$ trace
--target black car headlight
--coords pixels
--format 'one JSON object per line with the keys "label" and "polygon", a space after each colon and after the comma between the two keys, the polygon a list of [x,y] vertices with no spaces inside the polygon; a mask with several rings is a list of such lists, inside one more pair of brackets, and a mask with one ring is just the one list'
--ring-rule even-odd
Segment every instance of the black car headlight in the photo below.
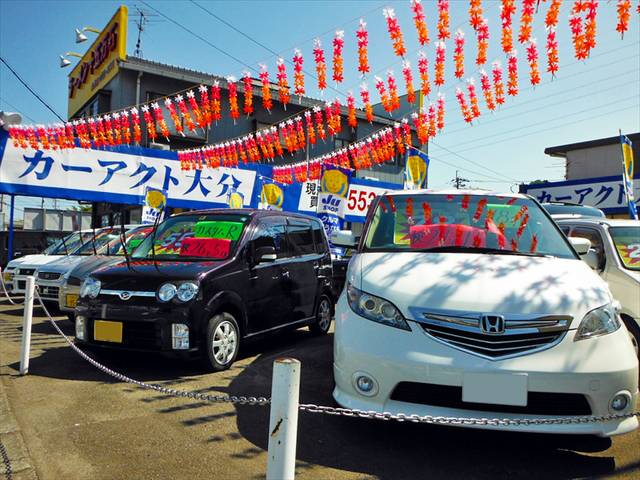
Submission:
{"label": "black car headlight", "polygon": [[198,284],[194,282],[184,282],[176,283],[168,282],[161,285],[157,292],[157,297],[160,302],[168,302],[175,298],[181,302],[186,303],[195,298],[198,292],[199,288]]}
{"label": "black car headlight", "polygon": [[390,302],[380,297],[369,294],[358,289],[350,283],[347,286],[347,296],[348,302],[351,308],[356,314],[372,321],[404,330],[411,331],[411,329],[400,311]]}

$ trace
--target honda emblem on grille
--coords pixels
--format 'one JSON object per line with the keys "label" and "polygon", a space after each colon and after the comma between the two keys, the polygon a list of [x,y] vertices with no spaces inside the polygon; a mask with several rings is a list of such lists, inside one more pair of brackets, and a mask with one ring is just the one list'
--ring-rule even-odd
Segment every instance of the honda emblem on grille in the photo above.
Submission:
{"label": "honda emblem on grille", "polygon": [[119,297],[120,299],[125,301],[131,298],[132,295],[131,292],[125,291],[119,293]]}
{"label": "honda emblem on grille", "polygon": [[480,323],[481,329],[484,333],[493,334],[500,334],[504,333],[505,329],[505,320],[503,316],[499,315],[491,315],[483,314],[480,319]]}

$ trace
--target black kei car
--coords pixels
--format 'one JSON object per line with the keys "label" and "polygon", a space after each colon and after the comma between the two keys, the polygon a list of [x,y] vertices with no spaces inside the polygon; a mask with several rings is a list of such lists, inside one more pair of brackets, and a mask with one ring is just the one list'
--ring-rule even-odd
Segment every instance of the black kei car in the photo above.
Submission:
{"label": "black kei car", "polygon": [[146,238],[127,259],[118,264],[95,271],[83,282],[76,312],[76,342],[87,346],[136,350],[149,350],[182,354],[199,354],[213,371],[226,370],[236,358],[240,345],[246,340],[268,333],[307,326],[315,334],[327,334],[333,315],[332,263],[328,244],[322,224],[318,219],[297,214],[263,210],[225,209],[197,211],[174,215],[158,225],[157,230]]}

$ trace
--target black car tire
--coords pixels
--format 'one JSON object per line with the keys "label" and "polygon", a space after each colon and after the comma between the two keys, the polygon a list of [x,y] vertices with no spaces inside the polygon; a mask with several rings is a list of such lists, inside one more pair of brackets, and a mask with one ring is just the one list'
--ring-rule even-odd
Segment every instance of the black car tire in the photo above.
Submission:
{"label": "black car tire", "polygon": [[205,360],[207,367],[214,371],[222,371],[227,369],[232,365],[236,358],[239,350],[240,342],[240,331],[237,323],[234,317],[225,311],[217,314],[209,320],[206,332],[206,340],[203,346],[203,360]]}
{"label": "black car tire", "polygon": [[315,335],[323,335],[327,334],[330,328],[334,310],[332,301],[326,294],[322,294],[318,302],[316,309],[316,317],[314,322],[309,326],[309,330]]}
{"label": "black car tire", "polygon": [[67,318],[72,325],[75,325],[75,313],[68,313],[67,316]]}

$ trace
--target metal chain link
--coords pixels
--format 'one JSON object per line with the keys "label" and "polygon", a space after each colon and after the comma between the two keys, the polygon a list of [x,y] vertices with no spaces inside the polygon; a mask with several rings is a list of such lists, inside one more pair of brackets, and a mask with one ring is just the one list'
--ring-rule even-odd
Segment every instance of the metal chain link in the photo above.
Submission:
{"label": "metal chain link", "polygon": [[197,392],[193,392],[174,389],[155,384],[150,384],[136,380],[114,371],[96,361],[84,352],[68,337],[64,334],[50,314],[43,302],[36,285],[35,295],[46,314],[49,321],[75,352],[92,365],[103,372],[121,381],[136,385],[142,388],[156,391],[160,393],[176,397],[187,398],[216,403],[226,403],[246,405],[267,405],[271,402],[270,398],[262,397],[254,397],[227,395],[213,395]]}
{"label": "metal chain link", "polygon": [[466,425],[499,426],[540,425],[597,423],[636,417],[640,417],[640,411],[623,414],[613,414],[597,416],[579,416],[548,418],[519,419],[515,418],[476,418],[454,417],[409,415],[401,413],[395,414],[384,412],[368,411],[336,407],[319,406],[314,404],[300,404],[299,409],[306,412],[342,416],[383,420],[392,420],[396,421],[445,425]]}
{"label": "metal chain link", "polygon": [[11,305],[22,305],[22,304],[15,302],[8,293],[4,280],[4,276],[1,267],[0,270],[0,284],[2,287],[3,292],[6,297]]}
{"label": "metal chain link", "polygon": [[12,480],[13,476],[13,472],[11,462],[5,447],[3,443],[0,440],[0,456],[2,457],[2,461],[4,465],[5,472],[5,476],[7,480]]}

